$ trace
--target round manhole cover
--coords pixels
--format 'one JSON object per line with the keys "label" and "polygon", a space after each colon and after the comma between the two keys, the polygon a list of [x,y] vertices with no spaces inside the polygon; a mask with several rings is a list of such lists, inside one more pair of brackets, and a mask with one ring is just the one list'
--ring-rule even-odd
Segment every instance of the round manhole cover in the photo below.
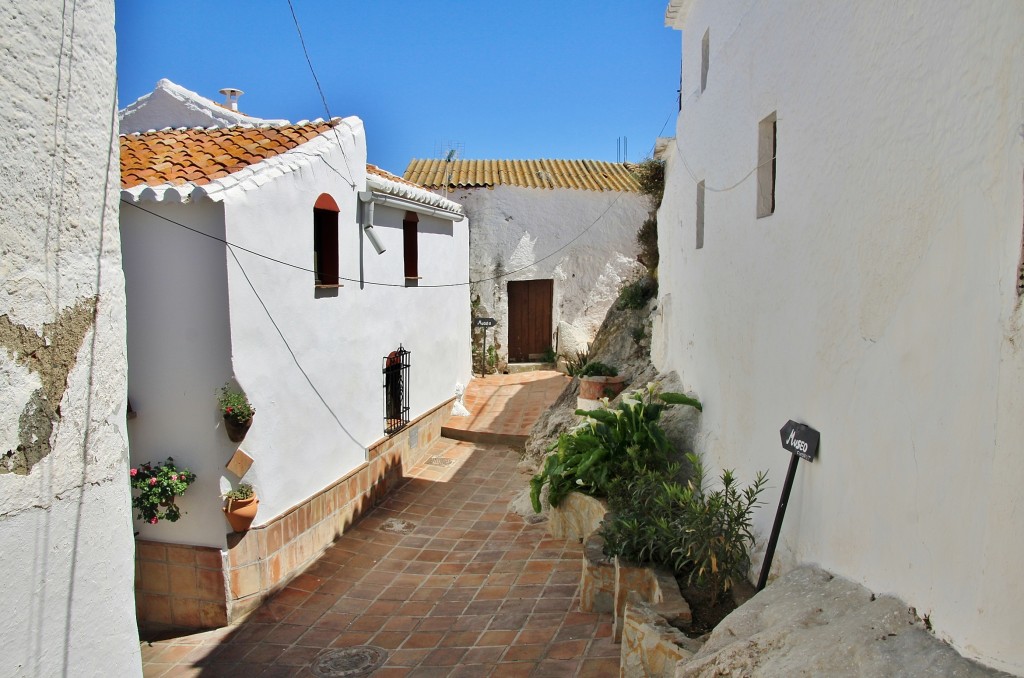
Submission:
{"label": "round manhole cover", "polygon": [[442,467],[447,467],[452,466],[456,461],[453,459],[441,457],[432,457],[427,460],[427,464],[430,465]]}
{"label": "round manhole cover", "polygon": [[365,676],[381,666],[387,658],[387,652],[381,648],[373,646],[354,646],[324,652],[317,657],[311,666],[312,673],[319,678],[335,678]]}

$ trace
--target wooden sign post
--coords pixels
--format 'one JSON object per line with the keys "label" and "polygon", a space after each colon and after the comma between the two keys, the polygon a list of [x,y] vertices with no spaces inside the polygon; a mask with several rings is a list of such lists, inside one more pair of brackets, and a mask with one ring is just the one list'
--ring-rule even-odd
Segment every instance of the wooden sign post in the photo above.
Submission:
{"label": "wooden sign post", "polygon": [[478,317],[473,319],[473,328],[483,328],[483,348],[481,360],[481,377],[486,377],[487,350],[487,329],[496,325],[497,323],[495,318]]}
{"label": "wooden sign post", "polygon": [[790,451],[792,455],[773,526],[757,586],[758,591],[763,590],[766,584],[795,476],[797,466],[800,459],[805,459],[809,462],[813,462],[817,454],[820,440],[820,433],[814,429],[804,424],[800,424],[790,420],[780,431],[780,435],[784,449]]}

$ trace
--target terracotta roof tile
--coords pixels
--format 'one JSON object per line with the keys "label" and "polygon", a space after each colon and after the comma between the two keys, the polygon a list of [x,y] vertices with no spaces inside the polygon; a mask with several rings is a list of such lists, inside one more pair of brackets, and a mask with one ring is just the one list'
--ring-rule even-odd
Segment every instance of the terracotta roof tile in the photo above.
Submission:
{"label": "terracotta roof tile", "polygon": [[457,160],[447,163],[442,159],[413,159],[404,173],[404,179],[429,188],[489,187],[499,185],[508,185],[535,188],[566,188],[599,191],[620,191],[639,192],[639,185],[631,173],[628,165],[592,160]]}
{"label": "terracotta roof tile", "polygon": [[420,188],[426,188],[422,185],[393,174],[376,166],[371,164],[367,164],[366,169],[368,174],[375,175],[398,183]]}
{"label": "terracotta roof tile", "polygon": [[339,122],[318,121],[299,125],[252,127],[204,128],[168,130],[122,135],[120,139],[122,189],[128,189],[143,184],[154,186],[167,183],[180,185],[191,182],[197,185],[203,185],[301,145],[330,129]]}

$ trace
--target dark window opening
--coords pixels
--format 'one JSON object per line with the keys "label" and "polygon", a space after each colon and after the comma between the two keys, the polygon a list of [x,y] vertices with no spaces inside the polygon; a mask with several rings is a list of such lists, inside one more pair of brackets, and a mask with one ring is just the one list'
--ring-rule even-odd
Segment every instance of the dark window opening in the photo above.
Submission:
{"label": "dark window opening", "polygon": [[314,235],[314,260],[315,286],[339,286],[339,248],[338,225],[338,209],[334,200],[328,194],[322,194],[317,200],[313,209]]}
{"label": "dark window opening", "polygon": [[403,221],[404,266],[404,274],[406,279],[415,280],[419,279],[418,264],[418,215],[413,212],[407,212]]}
{"label": "dark window opening", "polygon": [[399,349],[388,354],[383,360],[384,421],[384,430],[386,435],[391,435],[399,431],[409,424],[409,384],[410,352],[400,345]]}

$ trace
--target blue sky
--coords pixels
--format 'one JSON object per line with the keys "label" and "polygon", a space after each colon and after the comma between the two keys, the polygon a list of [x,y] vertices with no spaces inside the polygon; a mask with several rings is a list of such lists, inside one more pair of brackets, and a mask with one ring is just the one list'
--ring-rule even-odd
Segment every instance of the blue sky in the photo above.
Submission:
{"label": "blue sky", "polygon": [[[627,137],[629,161],[648,155],[659,132],[672,134],[679,74],[680,34],[663,26],[665,0],[514,0],[510,2],[348,2],[344,0],[292,0],[317,74],[334,116],[358,115],[366,125],[369,161],[400,175],[413,157],[437,157],[452,145],[460,146],[464,158],[545,158],[617,160],[617,138]],[[163,77],[219,101],[218,90],[229,85],[244,90],[239,109],[254,116],[295,120],[327,117],[304,57],[286,0],[149,1],[116,0],[120,106],[148,92]]]}

